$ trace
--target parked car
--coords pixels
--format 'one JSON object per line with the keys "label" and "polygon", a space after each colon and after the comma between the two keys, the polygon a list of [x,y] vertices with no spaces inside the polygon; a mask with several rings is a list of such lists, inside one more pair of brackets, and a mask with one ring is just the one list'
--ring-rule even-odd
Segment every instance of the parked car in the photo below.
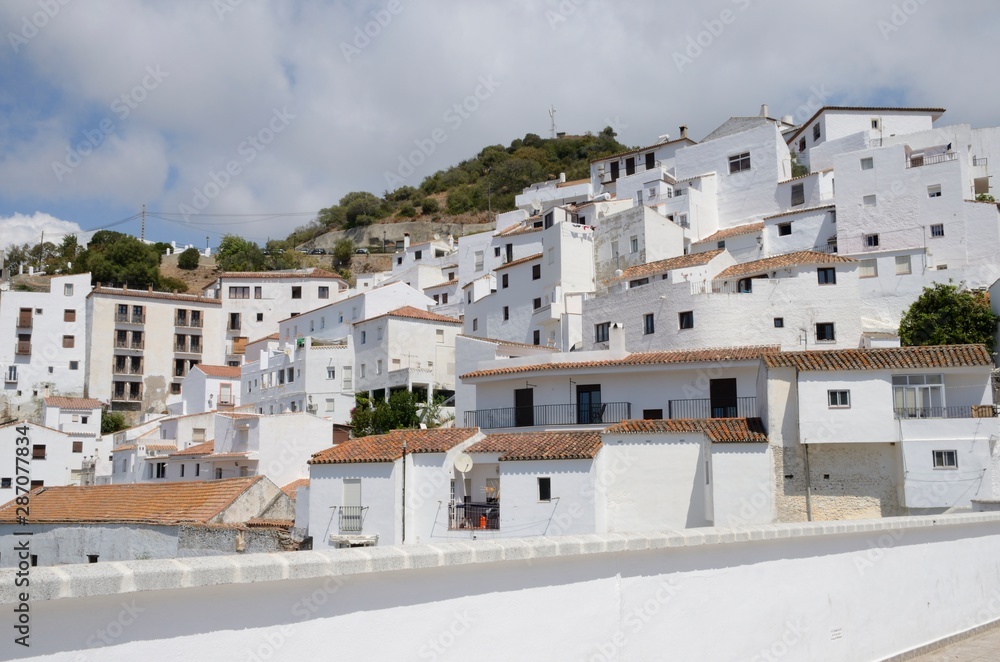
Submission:
{"label": "parked car", "polygon": [[315,248],[310,251],[309,250],[309,254],[314,255],[324,255],[326,254],[326,250],[322,248]]}
{"label": "parked car", "polygon": [[369,250],[365,248],[359,248],[355,250],[356,255],[357,254],[362,254],[366,255],[369,254]]}

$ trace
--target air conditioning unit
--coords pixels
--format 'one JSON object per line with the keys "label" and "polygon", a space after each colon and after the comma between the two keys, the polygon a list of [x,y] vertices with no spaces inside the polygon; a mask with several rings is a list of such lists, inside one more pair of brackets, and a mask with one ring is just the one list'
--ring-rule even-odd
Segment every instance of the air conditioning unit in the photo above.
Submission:
{"label": "air conditioning unit", "polygon": [[317,405],[313,404],[308,404],[306,407],[306,411],[309,413],[315,413],[317,410]]}

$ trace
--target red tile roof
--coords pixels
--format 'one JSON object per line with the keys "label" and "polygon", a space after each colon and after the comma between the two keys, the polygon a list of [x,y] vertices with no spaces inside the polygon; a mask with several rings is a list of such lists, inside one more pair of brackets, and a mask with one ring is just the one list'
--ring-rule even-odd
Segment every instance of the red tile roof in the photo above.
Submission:
{"label": "red tile roof", "polygon": [[423,430],[396,430],[385,434],[351,439],[329,449],[314,454],[308,463],[315,464],[394,462],[402,457],[404,440],[408,453],[444,453],[460,443],[471,439],[480,433],[478,428],[439,428]]}
{"label": "red tile roof", "polygon": [[296,271],[228,272],[223,273],[218,277],[222,279],[331,279],[343,281],[343,278],[337,274],[318,268],[314,268],[310,270]]}
{"label": "red tile roof", "polygon": [[508,262],[496,267],[493,271],[499,271],[540,259],[544,256],[541,252],[536,254],[532,255]]}
{"label": "red tile roof", "polygon": [[[79,523],[118,522],[168,525],[187,522],[208,523],[241,496],[264,476],[218,480],[149,484],[43,487],[31,492],[29,523]],[[12,501],[0,508],[0,523],[16,523],[16,503]]]}
{"label": "red tile roof", "polygon": [[721,418],[719,419],[682,419],[660,420],[637,420],[623,421],[617,425],[607,428],[604,432],[608,434],[702,433],[713,443],[768,443],[766,431],[761,418]]}
{"label": "red tile roof", "polygon": [[503,346],[517,347],[537,349],[545,350],[558,353],[559,349],[554,347],[550,347],[546,345],[536,345],[530,344],[484,337],[480,337],[463,334],[458,334],[459,337],[469,338],[475,340],[491,343]]}
{"label": "red tile roof", "polygon": [[758,222],[720,230],[694,243],[697,244],[724,240],[731,237],[744,235],[762,231],[764,228],[764,222]]}
{"label": "red tile roof", "polygon": [[241,377],[241,368],[237,366],[227,366],[198,364],[194,367],[208,376],[221,378],[238,379]]}
{"label": "red tile roof", "polygon": [[499,461],[552,460],[583,459],[594,459],[601,448],[600,432],[595,431],[541,432],[517,434],[491,434],[467,448],[466,453],[500,453]]}
{"label": "red tile roof", "polygon": [[847,370],[882,370],[889,369],[967,367],[992,367],[991,356],[984,345],[949,345],[943,346],[903,347],[860,349],[796,351],[776,353],[763,357],[768,368],[792,367],[802,371]]}
{"label": "red tile roof", "polygon": [[204,304],[217,306],[221,306],[221,301],[217,299],[205,297],[197,295],[183,294],[177,294],[135,289],[100,287],[94,289],[88,294],[87,298],[100,295],[105,295],[115,297],[128,297],[150,299],[158,299],[180,301],[191,304]]}
{"label": "red tile roof", "polygon": [[182,450],[172,453],[171,452],[171,457],[181,457],[207,455],[214,452],[214,440],[190,446]]}
{"label": "red tile roof", "polygon": [[86,410],[98,409],[102,408],[102,404],[98,399],[55,396],[45,397],[44,402],[47,407],[55,407],[63,409]]}
{"label": "red tile roof", "polygon": [[769,220],[784,217],[824,210],[835,209],[837,205],[821,205],[823,206],[818,206],[793,210],[788,211],[764,217],[764,220]]}
{"label": "red tile roof", "polygon": [[414,319],[441,323],[462,325],[461,321],[455,318],[441,315],[409,306],[405,306],[377,316],[368,318],[364,321],[366,322],[384,317],[392,317]]}
{"label": "red tile roof", "polygon": [[[529,225],[519,223],[505,229],[496,235],[502,237],[507,237],[541,231],[545,228],[541,226],[536,227],[533,224]],[[532,217],[536,219],[541,217]],[[527,223],[528,221],[523,222]]]}
{"label": "red tile roof", "polygon": [[608,367],[615,367],[682,364],[708,362],[727,362],[757,360],[766,354],[775,353],[781,349],[777,346],[751,346],[747,347],[713,348],[656,352],[633,353],[622,359],[613,359],[596,361],[548,363],[492,369],[472,372],[460,376],[461,379],[561,370],[581,370]]}
{"label": "red tile roof", "polygon": [[734,265],[726,269],[717,275],[714,279],[728,279],[758,274],[786,267],[826,264],[857,263],[854,259],[830,253],[811,251],[800,251],[791,253]]}
{"label": "red tile roof", "polygon": [[694,253],[631,267],[625,270],[619,280],[631,280],[645,276],[658,274],[673,270],[698,266],[703,266],[722,253],[724,249],[717,249],[701,253]]}
{"label": "red tile roof", "polygon": [[297,495],[297,489],[300,487],[309,487],[309,478],[302,478],[291,482],[281,488],[281,489],[290,499],[295,499]]}

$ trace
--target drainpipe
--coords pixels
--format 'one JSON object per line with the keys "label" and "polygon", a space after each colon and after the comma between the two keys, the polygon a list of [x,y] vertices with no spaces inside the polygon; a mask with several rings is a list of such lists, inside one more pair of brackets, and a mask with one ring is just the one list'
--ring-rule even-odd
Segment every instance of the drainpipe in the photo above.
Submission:
{"label": "drainpipe", "polygon": [[406,483],[406,439],[403,440],[402,463],[402,528],[401,543],[405,545],[406,508],[406,499],[405,495]]}
{"label": "drainpipe", "polygon": [[[807,521],[812,522],[813,520],[811,499],[812,495],[811,479],[809,461],[808,444],[801,440],[803,451],[804,466],[806,485],[806,499]],[[799,396],[799,369],[795,368],[796,417],[795,418],[797,433],[801,434],[801,416],[800,412],[801,404]]]}

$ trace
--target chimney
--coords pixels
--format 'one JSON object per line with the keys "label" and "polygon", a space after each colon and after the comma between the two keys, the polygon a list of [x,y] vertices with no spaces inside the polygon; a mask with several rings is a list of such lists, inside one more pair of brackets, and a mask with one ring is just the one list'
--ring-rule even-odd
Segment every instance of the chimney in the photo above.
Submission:
{"label": "chimney", "polygon": [[760,113],[760,117],[769,117],[769,109],[767,104],[763,104],[761,107]]}
{"label": "chimney", "polygon": [[629,355],[625,347],[624,327],[622,323],[616,322],[610,325],[609,334],[609,351],[613,359],[622,359]]}
{"label": "chimney", "polygon": [[565,183],[566,181],[566,176],[565,172],[561,172],[559,175],[559,182],[561,183]]}
{"label": "chimney", "polygon": [[404,240],[403,238],[404,243],[403,248],[404,246],[404,250],[410,247],[410,234],[408,233],[404,233]]}
{"label": "chimney", "polygon": [[680,135],[680,139],[686,139],[688,136],[688,128],[686,125],[682,125],[679,127]]}

